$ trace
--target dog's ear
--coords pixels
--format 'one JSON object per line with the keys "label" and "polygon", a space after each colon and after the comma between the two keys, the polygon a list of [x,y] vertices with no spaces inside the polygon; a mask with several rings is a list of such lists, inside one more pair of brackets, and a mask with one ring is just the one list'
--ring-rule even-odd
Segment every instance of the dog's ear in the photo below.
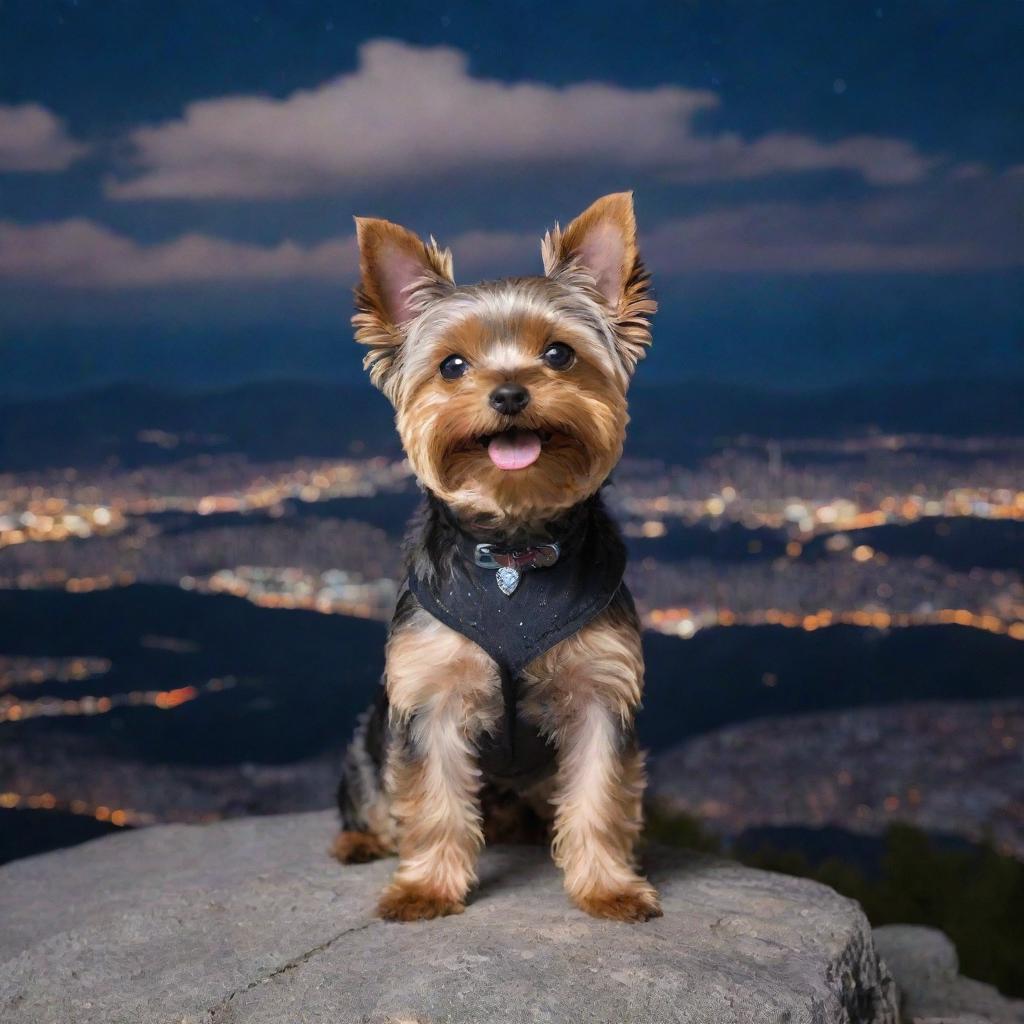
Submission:
{"label": "dog's ear", "polygon": [[363,361],[373,383],[391,397],[390,387],[409,325],[430,303],[449,291],[453,286],[451,250],[441,250],[432,237],[427,244],[411,231],[387,220],[357,217],[355,221],[360,257],[361,281],[355,292],[356,312],[352,319],[356,340],[370,348]]}
{"label": "dog's ear", "polygon": [[644,267],[638,251],[632,192],[609,194],[599,199],[569,224],[563,232],[557,224],[543,239],[542,252],[546,274],[587,288],[603,307],[610,320],[619,344],[619,351],[628,371],[632,372],[651,342],[650,317],[658,307],[650,293],[650,278]]}

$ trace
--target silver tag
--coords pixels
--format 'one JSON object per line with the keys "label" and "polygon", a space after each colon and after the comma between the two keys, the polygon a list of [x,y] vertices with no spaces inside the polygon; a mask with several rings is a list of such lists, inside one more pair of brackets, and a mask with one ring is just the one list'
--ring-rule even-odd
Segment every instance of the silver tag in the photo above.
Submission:
{"label": "silver tag", "polygon": [[498,587],[505,595],[510,596],[516,589],[519,584],[521,577],[520,571],[514,568],[508,567],[499,567],[496,572],[496,579]]}

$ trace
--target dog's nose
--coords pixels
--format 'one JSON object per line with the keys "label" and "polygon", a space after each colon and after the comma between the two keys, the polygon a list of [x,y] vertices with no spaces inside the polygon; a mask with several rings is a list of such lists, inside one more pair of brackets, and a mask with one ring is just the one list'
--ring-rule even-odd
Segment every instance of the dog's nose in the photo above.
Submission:
{"label": "dog's nose", "polygon": [[529,392],[522,385],[512,382],[507,382],[500,385],[492,391],[489,397],[490,406],[503,415],[515,415],[521,412],[526,407],[530,400]]}

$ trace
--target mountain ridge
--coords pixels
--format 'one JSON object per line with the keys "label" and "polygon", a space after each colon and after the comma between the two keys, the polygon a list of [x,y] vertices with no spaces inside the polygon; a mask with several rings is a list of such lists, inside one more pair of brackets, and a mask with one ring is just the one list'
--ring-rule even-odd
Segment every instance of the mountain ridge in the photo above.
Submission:
{"label": "mountain ridge", "polygon": [[[178,391],[128,381],[57,397],[0,401],[0,470],[10,471],[59,466],[100,464],[112,458],[130,466],[169,461],[197,451],[238,451],[260,460],[286,459],[301,455],[331,457],[400,454],[390,406],[369,386],[294,380],[262,380],[214,391]],[[626,455],[686,463],[724,438],[747,435],[759,438],[834,437],[867,432],[1024,436],[1024,380],[980,378],[908,384],[862,385],[811,392],[777,392],[700,380],[660,386],[640,384],[633,391]],[[138,436],[153,429],[180,436],[175,447],[164,450]]]}

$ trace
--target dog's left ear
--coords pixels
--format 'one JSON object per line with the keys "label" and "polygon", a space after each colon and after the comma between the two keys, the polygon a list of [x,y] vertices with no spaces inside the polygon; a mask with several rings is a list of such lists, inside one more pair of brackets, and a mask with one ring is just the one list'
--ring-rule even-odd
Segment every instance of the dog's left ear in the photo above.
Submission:
{"label": "dog's left ear", "polygon": [[601,197],[568,225],[564,232],[556,225],[544,238],[541,249],[547,276],[583,284],[594,294],[611,322],[626,369],[631,373],[651,342],[650,318],[658,306],[650,294],[650,278],[640,258],[636,238],[636,225],[631,191]]}
{"label": "dog's left ear", "polygon": [[409,325],[430,303],[454,287],[451,250],[441,250],[432,237],[427,244],[406,228],[382,219],[356,218],[356,230],[360,256],[361,281],[355,292],[356,312],[352,319],[356,340],[370,348],[363,361],[373,383],[394,401],[396,372]]}

